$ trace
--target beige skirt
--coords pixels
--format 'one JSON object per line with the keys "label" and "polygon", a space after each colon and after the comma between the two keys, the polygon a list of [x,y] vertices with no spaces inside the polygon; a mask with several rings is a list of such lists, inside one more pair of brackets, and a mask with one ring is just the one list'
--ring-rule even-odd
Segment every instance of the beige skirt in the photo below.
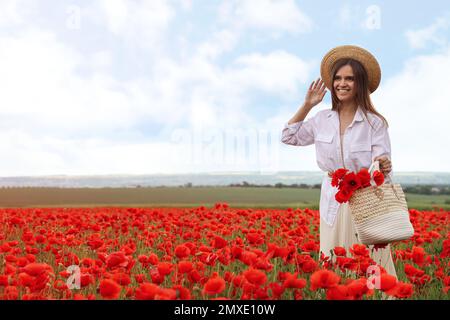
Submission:
{"label": "beige skirt", "polygon": [[[330,256],[330,250],[337,246],[345,248],[349,254],[349,248],[356,243],[360,243],[357,238],[352,219],[350,209],[348,203],[344,203],[340,205],[334,225],[331,227],[320,218],[320,251],[324,253],[326,256]],[[373,250],[373,246],[369,246],[369,249],[371,257],[378,265],[380,265],[390,274],[397,277],[396,272],[391,253],[390,244],[383,249]]]}

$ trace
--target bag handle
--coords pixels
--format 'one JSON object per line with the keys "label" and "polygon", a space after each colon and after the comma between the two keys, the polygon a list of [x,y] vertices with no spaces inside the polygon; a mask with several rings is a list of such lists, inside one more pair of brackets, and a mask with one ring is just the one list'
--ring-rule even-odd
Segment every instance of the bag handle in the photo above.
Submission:
{"label": "bag handle", "polygon": [[[369,172],[371,177],[370,181],[371,185],[376,187],[374,190],[375,195],[380,199],[380,202],[382,200],[384,196],[384,192],[379,188],[377,187],[376,183],[375,183],[372,175],[375,170],[376,170],[380,171],[379,166],[379,162],[378,160],[373,162],[369,168]],[[398,200],[400,200],[400,198],[395,189],[390,173],[385,177],[385,179],[383,183],[384,184],[385,184],[387,179],[388,181],[389,179],[390,185],[394,193]]]}

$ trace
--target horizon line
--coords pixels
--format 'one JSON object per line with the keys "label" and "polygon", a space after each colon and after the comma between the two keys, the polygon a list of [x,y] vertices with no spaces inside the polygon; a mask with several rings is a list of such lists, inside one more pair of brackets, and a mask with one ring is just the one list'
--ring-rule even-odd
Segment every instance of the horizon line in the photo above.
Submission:
{"label": "horizon line", "polygon": [[[69,178],[74,177],[115,177],[138,176],[154,176],[199,175],[242,175],[246,174],[259,175],[266,175],[264,176],[275,175],[285,173],[302,173],[323,174],[323,171],[317,170],[314,171],[310,170],[286,170],[282,171],[272,172],[250,171],[215,171],[193,172],[165,173],[166,172],[148,173],[121,173],[99,174],[53,174],[31,175],[0,176],[0,179],[29,178],[52,178],[65,177]],[[400,174],[450,174],[450,171],[396,171],[393,176]]]}

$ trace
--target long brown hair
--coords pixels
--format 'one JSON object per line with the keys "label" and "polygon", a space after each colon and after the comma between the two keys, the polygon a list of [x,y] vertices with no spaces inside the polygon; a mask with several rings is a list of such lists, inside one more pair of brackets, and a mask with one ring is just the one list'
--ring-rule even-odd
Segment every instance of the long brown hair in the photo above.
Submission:
{"label": "long brown hair", "polygon": [[[373,105],[370,97],[370,93],[368,87],[368,78],[367,73],[365,69],[362,64],[358,61],[350,58],[345,58],[343,59],[339,59],[334,65],[332,69],[332,83],[331,87],[332,103],[332,110],[337,111],[339,108],[340,102],[337,96],[333,85],[336,74],[341,67],[348,65],[352,68],[354,74],[354,78],[356,91],[355,99],[358,106],[360,106],[367,120],[368,120],[367,113],[368,111],[380,117],[388,128],[388,123],[386,119],[377,111]],[[368,121],[371,126],[373,127],[371,123]]]}

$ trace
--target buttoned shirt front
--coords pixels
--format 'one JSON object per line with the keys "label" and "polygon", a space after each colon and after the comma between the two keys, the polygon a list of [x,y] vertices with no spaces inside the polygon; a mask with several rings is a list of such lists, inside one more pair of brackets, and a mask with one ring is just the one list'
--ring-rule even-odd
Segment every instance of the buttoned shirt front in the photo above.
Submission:
{"label": "buttoned shirt front", "polygon": [[328,225],[333,226],[340,205],[335,198],[337,188],[331,186],[331,179],[327,173],[343,167],[356,172],[363,168],[369,168],[374,158],[384,155],[391,159],[391,145],[388,130],[381,118],[367,111],[367,118],[360,107],[358,107],[353,120],[342,136],[342,153],[341,148],[340,124],[338,112],[330,109],[320,111],[310,119],[291,124],[286,123],[282,132],[281,141],[286,144],[296,146],[307,146],[315,143],[317,165],[325,172],[321,187],[320,206],[320,216]]}

